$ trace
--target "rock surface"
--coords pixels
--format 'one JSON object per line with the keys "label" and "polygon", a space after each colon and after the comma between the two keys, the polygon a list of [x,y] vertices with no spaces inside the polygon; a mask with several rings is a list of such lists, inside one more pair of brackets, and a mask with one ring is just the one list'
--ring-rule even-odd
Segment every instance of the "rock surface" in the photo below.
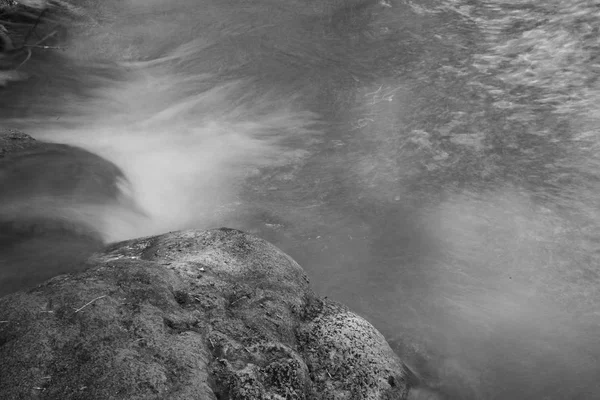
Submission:
{"label": "rock surface", "polygon": [[281,399],[403,399],[407,397],[413,376],[372,325],[340,304],[317,297],[311,290],[305,273],[295,261],[268,242],[236,230],[223,228],[209,231],[183,231],[118,243],[88,261],[86,272],[59,276],[26,293],[19,292],[0,299],[0,398],[5,399]]}

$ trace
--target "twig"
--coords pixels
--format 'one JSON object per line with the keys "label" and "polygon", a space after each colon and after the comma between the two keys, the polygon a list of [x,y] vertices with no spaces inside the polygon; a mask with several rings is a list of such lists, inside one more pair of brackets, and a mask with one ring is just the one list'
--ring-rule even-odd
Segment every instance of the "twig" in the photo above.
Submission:
{"label": "twig", "polygon": [[77,313],[86,307],[91,304],[95,301],[101,299],[105,297],[107,297],[107,295],[104,295],[97,297],[93,299],[87,303],[85,304],[81,307],[75,310],[75,313]]}
{"label": "twig", "polygon": [[249,297],[248,295],[244,295],[234,301],[230,303],[230,307],[231,306],[237,303],[246,298],[250,298]]}
{"label": "twig", "polygon": [[67,49],[65,47],[55,46],[50,46],[32,45],[26,45],[23,47],[28,47],[46,49],[52,49],[63,50]]}
{"label": "twig", "polygon": [[31,57],[32,54],[31,49],[28,48],[26,49],[27,53],[27,57],[15,68],[14,69],[16,70],[23,66]]}
{"label": "twig", "polygon": [[24,47],[28,46],[29,47],[36,47],[48,39],[58,33],[57,32],[56,30],[55,30],[45,36],[33,45],[32,46],[24,45]]}
{"label": "twig", "polygon": [[0,323],[7,323],[10,321],[6,320],[2,320],[1,322],[0,320]]}

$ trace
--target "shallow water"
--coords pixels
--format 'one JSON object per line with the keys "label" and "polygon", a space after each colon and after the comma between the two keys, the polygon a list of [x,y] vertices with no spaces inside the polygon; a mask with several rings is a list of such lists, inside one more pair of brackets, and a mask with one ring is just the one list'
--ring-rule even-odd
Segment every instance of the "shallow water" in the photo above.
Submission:
{"label": "shallow water", "polygon": [[447,399],[588,399],[600,397],[600,275],[598,271],[598,236],[597,83],[598,66],[593,43],[598,34],[598,11],[582,1],[537,3],[501,1],[320,1],[127,0],[77,3],[82,12],[61,40],[62,51],[37,52],[23,68],[31,79],[7,87],[0,100],[3,122],[41,139],[80,146],[113,161],[131,181],[133,196],[146,215],[126,218],[106,216],[101,232],[106,242],[184,228],[233,227],[251,231],[277,244],[303,265],[318,292],[347,304],[372,322],[431,388]]}

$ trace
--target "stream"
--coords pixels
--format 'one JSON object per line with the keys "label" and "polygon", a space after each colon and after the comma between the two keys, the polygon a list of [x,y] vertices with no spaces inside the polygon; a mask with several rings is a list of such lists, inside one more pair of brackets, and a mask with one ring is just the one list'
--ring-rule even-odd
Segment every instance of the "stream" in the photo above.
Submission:
{"label": "stream", "polygon": [[[599,200],[600,8],[588,1],[352,0],[75,0],[50,3],[71,15],[48,43],[57,48],[36,49],[20,69],[29,78],[0,88],[0,123],[42,140],[81,147],[118,165],[129,182],[128,190],[141,211],[123,217],[122,210],[93,220],[105,243],[190,228],[204,229],[223,226],[245,230],[274,243],[304,266],[317,293],[346,304],[383,333],[392,347],[440,398],[451,400],[600,399],[600,225]],[[44,263],[28,260],[27,274],[44,269]],[[53,32],[52,20],[38,29]],[[66,171],[63,180],[76,182]]]}

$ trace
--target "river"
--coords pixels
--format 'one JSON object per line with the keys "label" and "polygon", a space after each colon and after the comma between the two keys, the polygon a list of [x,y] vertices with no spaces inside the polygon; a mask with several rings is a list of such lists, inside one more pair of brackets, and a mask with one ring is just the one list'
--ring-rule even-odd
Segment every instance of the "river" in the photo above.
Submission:
{"label": "river", "polygon": [[59,49],[36,49],[21,69],[30,78],[7,86],[0,101],[2,123],[43,140],[80,146],[117,164],[130,180],[132,193],[145,215],[138,218],[108,217],[101,227],[106,242],[181,229],[226,226],[253,232],[282,248],[305,268],[317,293],[345,303],[373,323],[408,364],[444,399],[600,399],[600,319],[598,134],[600,9],[590,1],[432,0],[254,0],[79,0],[71,3],[68,29],[51,39]]}

